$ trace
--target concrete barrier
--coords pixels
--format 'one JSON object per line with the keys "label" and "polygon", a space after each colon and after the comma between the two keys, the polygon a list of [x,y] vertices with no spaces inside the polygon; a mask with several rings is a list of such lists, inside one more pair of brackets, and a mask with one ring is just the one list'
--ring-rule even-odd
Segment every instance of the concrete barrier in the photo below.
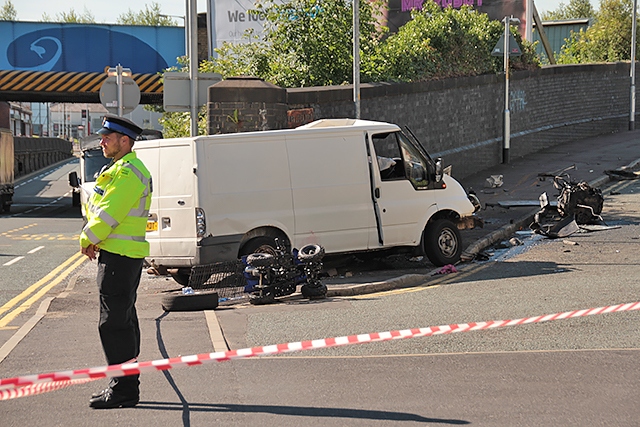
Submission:
{"label": "concrete barrier", "polygon": [[14,155],[15,159],[14,168],[14,173],[16,178],[36,171],[58,162],[69,158],[73,156],[73,143],[59,138],[42,138],[14,137]]}

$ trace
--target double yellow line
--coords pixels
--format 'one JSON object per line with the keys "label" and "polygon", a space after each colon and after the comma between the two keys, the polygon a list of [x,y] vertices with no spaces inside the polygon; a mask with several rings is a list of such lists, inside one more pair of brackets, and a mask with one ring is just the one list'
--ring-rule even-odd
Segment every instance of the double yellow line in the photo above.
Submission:
{"label": "double yellow line", "polygon": [[27,310],[36,302],[44,296],[48,291],[61,282],[80,265],[84,262],[86,258],[80,251],[76,253],[37,282],[30,286],[21,293],[0,307],[0,329],[5,327],[11,322],[20,314]]}

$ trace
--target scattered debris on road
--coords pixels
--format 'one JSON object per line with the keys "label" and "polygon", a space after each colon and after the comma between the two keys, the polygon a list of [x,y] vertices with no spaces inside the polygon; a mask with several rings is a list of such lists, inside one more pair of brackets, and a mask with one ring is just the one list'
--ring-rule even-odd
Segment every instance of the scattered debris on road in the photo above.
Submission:
{"label": "scattered debris on road", "polygon": [[612,179],[619,180],[632,180],[640,178],[640,172],[636,171],[631,171],[624,168],[612,170],[607,170],[603,171]]}
{"label": "scattered debris on road", "polygon": [[451,264],[447,264],[439,269],[440,270],[435,271],[432,275],[437,275],[454,273],[458,272],[458,271],[455,266]]}
{"label": "scattered debris on road", "polygon": [[503,184],[503,175],[491,175],[490,177],[485,180],[484,187],[487,188],[497,188],[502,186]]}
{"label": "scattered debris on road", "polygon": [[539,197],[541,210],[534,215],[534,222],[529,226],[534,232],[552,238],[563,238],[575,233],[580,230],[579,225],[603,225],[604,221],[600,215],[603,209],[604,199],[600,189],[594,188],[584,181],[576,182],[572,181],[568,174],[554,177],[554,187],[560,191],[555,207],[550,203],[546,192]]}

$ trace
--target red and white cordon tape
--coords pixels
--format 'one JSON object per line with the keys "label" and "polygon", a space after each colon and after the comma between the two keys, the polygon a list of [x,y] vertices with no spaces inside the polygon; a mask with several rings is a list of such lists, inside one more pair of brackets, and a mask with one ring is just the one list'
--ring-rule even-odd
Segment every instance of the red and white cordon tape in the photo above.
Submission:
{"label": "red and white cordon tape", "polygon": [[200,365],[209,362],[216,361],[220,362],[229,360],[284,353],[365,343],[482,330],[588,316],[599,314],[640,310],[640,302],[636,302],[589,309],[585,309],[519,319],[447,325],[346,336],[248,348],[223,352],[207,353],[152,361],[121,364],[69,371],[62,371],[46,374],[30,375],[0,380],[0,401],[47,392],[75,384],[88,382],[102,378],[124,376],[188,366]]}

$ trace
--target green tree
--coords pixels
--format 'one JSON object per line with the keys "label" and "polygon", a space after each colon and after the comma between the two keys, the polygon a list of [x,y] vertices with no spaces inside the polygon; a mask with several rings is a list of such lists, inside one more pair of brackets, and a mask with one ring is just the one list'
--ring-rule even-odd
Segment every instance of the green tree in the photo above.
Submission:
{"label": "green tree", "polygon": [[[62,12],[57,14],[56,17],[55,22],[76,23],[95,23],[95,17],[85,8],[83,14],[78,14],[72,7],[69,12]],[[43,15],[43,22],[46,16],[49,21],[48,16]]]}
{"label": "green tree", "polygon": [[152,5],[145,4],[145,9],[138,12],[134,12],[130,9],[125,13],[121,14],[117,19],[117,24],[130,25],[155,26],[175,26],[178,24],[172,18],[162,14],[161,11],[161,6],[156,1],[150,4]]}
{"label": "green tree", "polygon": [[11,0],[6,0],[2,7],[0,9],[0,21],[12,21],[16,20],[17,14],[16,10]]}
{"label": "green tree", "polygon": [[[375,55],[365,59],[362,71],[368,75],[367,81],[417,81],[459,76],[469,76],[503,71],[502,58],[491,57],[490,53],[502,34],[504,27],[499,21],[489,19],[487,15],[478,12],[467,6],[457,9],[440,7],[433,2],[424,3],[422,11],[414,12],[410,21],[379,45]],[[521,47],[524,55],[509,62],[513,68],[519,69],[539,66],[533,47],[522,40],[513,27],[512,32]]]}
{"label": "green tree", "polygon": [[[258,1],[255,9],[249,13],[266,15],[265,34],[260,38],[250,32],[244,36],[251,42],[242,45],[226,43],[216,50],[218,58],[204,65],[207,72],[220,72],[223,76],[236,75],[254,75],[284,87],[318,86],[348,83],[352,80],[352,1],[293,0],[278,4],[270,0]],[[374,14],[381,2],[360,1],[360,46],[363,55],[373,50],[381,35]]]}
{"label": "green tree", "polygon": [[562,20],[582,18],[592,18],[595,16],[595,12],[589,0],[570,0],[568,5],[564,3],[560,3],[558,7],[553,11],[546,11],[541,14],[541,18],[544,20]]}
{"label": "green tree", "polygon": [[572,35],[562,49],[558,59],[558,63],[581,63],[604,62],[626,61],[630,60],[633,5],[631,0],[602,0],[599,11],[595,14],[595,23],[588,28]]}

